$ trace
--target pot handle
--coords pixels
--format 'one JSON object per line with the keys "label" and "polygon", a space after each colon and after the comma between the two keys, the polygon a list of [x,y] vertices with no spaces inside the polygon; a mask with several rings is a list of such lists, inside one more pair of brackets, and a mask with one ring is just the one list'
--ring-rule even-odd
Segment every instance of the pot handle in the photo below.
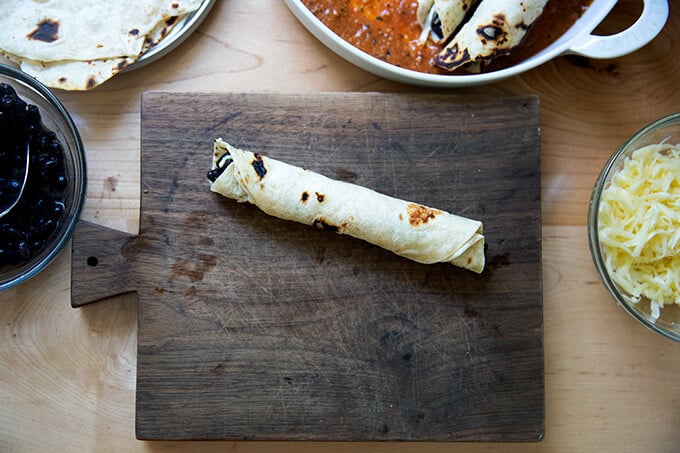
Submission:
{"label": "pot handle", "polygon": [[601,59],[616,58],[634,52],[650,42],[663,29],[669,14],[668,0],[644,0],[644,5],[642,13],[635,23],[628,28],[618,33],[607,36],[601,36],[589,34],[569,49],[566,53]]}

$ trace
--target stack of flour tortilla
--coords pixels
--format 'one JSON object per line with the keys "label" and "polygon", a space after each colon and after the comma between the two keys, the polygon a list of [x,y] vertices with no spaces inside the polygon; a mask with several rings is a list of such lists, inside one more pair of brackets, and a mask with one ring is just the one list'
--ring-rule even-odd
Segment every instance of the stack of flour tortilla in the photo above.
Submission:
{"label": "stack of flour tortilla", "polygon": [[168,33],[171,28],[185,16],[199,8],[203,0],[92,0],[85,2],[73,0],[0,0],[0,51],[5,57],[19,65],[23,71],[33,76],[48,86],[68,90],[86,90],[94,88],[136,61],[147,51],[159,43]]}

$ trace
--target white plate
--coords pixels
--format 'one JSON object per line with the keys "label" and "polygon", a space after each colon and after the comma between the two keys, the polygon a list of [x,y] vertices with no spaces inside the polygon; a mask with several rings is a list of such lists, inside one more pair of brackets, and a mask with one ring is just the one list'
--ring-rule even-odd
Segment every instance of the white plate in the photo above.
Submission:
{"label": "white plate", "polygon": [[166,37],[161,40],[159,44],[153,47],[148,51],[141,55],[140,58],[126,68],[126,70],[138,69],[160,58],[170,52],[178,46],[193,33],[194,30],[199,26],[215,3],[215,0],[205,0],[198,9],[183,17],[171,30]]}
{"label": "white plate", "polygon": [[547,48],[519,64],[494,72],[470,75],[444,75],[423,73],[398,67],[370,55],[349,44],[329,29],[310,11],[304,5],[301,0],[285,0],[287,5],[302,24],[320,41],[340,56],[359,67],[376,75],[392,80],[408,84],[439,87],[457,87],[491,83],[521,73],[540,65],[559,55],[574,54],[592,58],[616,58],[635,51],[647,44],[661,31],[668,17],[669,9],[668,0],[643,0],[644,9],[637,21],[626,30],[610,36],[599,36],[592,33],[597,26],[609,13],[618,0],[595,0],[581,18],[562,36]]}

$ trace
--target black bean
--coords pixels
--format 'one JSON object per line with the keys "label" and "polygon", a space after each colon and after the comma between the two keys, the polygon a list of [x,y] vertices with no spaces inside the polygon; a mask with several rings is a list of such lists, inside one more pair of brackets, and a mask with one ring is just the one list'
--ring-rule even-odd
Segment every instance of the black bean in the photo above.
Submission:
{"label": "black bean", "polygon": [[31,243],[29,247],[30,247],[31,252],[33,255],[37,255],[40,251],[41,252],[45,245],[45,241],[41,240],[39,240]]}
{"label": "black bean", "polygon": [[58,167],[60,163],[59,159],[50,157],[51,158],[49,158],[43,162],[43,169],[47,171],[48,172]]}
{"label": "black bean", "polygon": [[9,114],[5,111],[4,110],[0,110],[0,130],[5,131],[8,127],[10,118]]}
{"label": "black bean", "polygon": [[61,218],[65,210],[65,206],[63,202],[59,201],[55,201],[52,206],[50,214],[52,215],[52,218],[57,219]]}
{"label": "black bean", "polygon": [[16,92],[13,87],[9,84],[5,83],[0,83],[0,97],[5,95],[8,94],[16,96]]}
{"label": "black bean", "polygon": [[0,251],[0,266],[10,266],[16,264],[18,260],[16,252],[13,248],[2,248]]}
{"label": "black bean", "polygon": [[29,209],[34,212],[43,210],[47,206],[46,202],[44,198],[31,198],[30,200]]}
{"label": "black bean", "polygon": [[29,105],[26,110],[27,125],[32,126],[41,127],[41,117],[40,112],[38,107],[34,105]]}
{"label": "black bean", "polygon": [[16,251],[20,258],[25,261],[29,260],[32,256],[30,248],[27,242],[25,241],[20,241],[16,246]]}
{"label": "black bean", "polygon": [[50,234],[54,232],[58,223],[57,221],[50,219],[46,219],[31,228],[30,234],[30,238],[34,240],[47,238]]}
{"label": "black bean", "polygon": [[63,149],[61,143],[55,138],[50,141],[50,142],[47,148],[52,156],[63,158]]}
{"label": "black bean", "polygon": [[18,240],[23,239],[24,236],[22,232],[14,227],[15,226],[8,223],[0,224],[0,233],[8,240]]}
{"label": "black bean", "polygon": [[0,196],[5,195],[16,195],[20,191],[22,183],[18,180],[5,178],[0,178]]}
{"label": "black bean", "polygon": [[12,158],[12,164],[14,168],[25,168],[26,160],[26,149],[24,144],[23,150],[16,149],[19,147],[15,147],[14,152]]}
{"label": "black bean", "polygon": [[54,189],[58,191],[62,191],[66,189],[68,181],[67,180],[66,176],[62,174],[58,174],[52,179],[51,184]]}

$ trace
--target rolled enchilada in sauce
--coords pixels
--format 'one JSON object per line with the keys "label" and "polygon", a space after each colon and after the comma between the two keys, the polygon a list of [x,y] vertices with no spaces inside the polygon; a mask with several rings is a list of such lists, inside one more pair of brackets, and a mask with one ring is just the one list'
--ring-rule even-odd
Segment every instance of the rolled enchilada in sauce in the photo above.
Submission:
{"label": "rolled enchilada in sauce", "polygon": [[435,64],[447,70],[454,70],[466,64],[490,59],[507,53],[520,44],[529,28],[541,14],[548,0],[482,0],[472,16],[439,54],[435,58]]}
{"label": "rolled enchilada in sauce", "polygon": [[334,180],[317,173],[229,145],[220,138],[214,142],[213,167],[208,174],[212,191],[236,201],[252,203],[266,213],[275,217],[314,226],[361,239],[417,262],[426,264],[445,262],[479,273],[483,270],[485,262],[482,223],[415,203],[394,198],[355,184]]}

